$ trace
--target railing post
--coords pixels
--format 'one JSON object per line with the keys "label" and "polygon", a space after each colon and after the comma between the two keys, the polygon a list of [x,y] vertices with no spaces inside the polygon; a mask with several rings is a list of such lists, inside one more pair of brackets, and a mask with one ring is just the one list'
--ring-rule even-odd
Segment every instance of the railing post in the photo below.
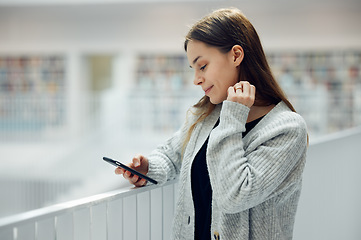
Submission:
{"label": "railing post", "polygon": [[106,202],[102,202],[102,203],[95,205],[90,208],[91,210],[91,240],[100,240],[107,239],[107,231],[106,233],[107,228],[106,223],[107,225],[107,204]]}
{"label": "railing post", "polygon": [[41,220],[36,223],[36,240],[44,240],[55,239],[55,220],[54,218],[51,218],[47,219]]}
{"label": "railing post", "polygon": [[123,240],[123,199],[121,198],[108,202],[107,213],[107,240]]}
{"label": "railing post", "polygon": [[73,213],[73,226],[74,236],[74,240],[84,240],[88,239],[91,240],[90,217],[90,208],[83,208],[78,210]]}
{"label": "railing post", "polygon": [[163,229],[162,231],[163,225],[163,205],[162,188],[156,188],[150,191],[150,213],[151,211],[150,218],[150,232],[151,240],[163,239]]}
{"label": "railing post", "polygon": [[171,234],[171,230],[174,213],[174,184],[170,185],[168,185],[163,187],[163,240],[167,240],[170,239]]}
{"label": "railing post", "polygon": [[65,213],[55,217],[55,228],[56,240],[73,240],[74,232],[73,213]]}
{"label": "railing post", "polygon": [[123,199],[123,240],[137,240],[137,212],[136,195],[130,195],[132,196],[128,196]]}
{"label": "railing post", "polygon": [[14,238],[14,229],[12,228],[7,228],[5,229],[1,229],[0,232],[0,239],[6,239],[13,240]]}

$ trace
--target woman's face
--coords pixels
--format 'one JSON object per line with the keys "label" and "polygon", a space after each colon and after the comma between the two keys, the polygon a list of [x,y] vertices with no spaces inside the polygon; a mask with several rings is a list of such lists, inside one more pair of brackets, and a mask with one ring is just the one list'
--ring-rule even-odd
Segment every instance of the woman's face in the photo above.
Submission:
{"label": "woman's face", "polygon": [[212,47],[200,41],[190,40],[187,46],[187,56],[190,67],[195,70],[194,84],[200,86],[213,104],[218,104],[227,99],[227,91],[229,87],[235,85],[239,80],[239,71],[237,67],[243,59],[243,50],[241,51],[242,59],[236,58],[239,57],[235,53],[234,49],[226,53],[222,53],[218,48]]}

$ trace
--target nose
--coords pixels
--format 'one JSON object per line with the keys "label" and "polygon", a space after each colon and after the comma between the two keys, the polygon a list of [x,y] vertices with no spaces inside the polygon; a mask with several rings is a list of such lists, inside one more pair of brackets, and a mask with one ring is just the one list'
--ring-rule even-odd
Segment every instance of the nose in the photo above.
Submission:
{"label": "nose", "polygon": [[195,74],[194,82],[193,80],[194,85],[201,85],[204,81],[204,80],[203,76],[199,75],[200,74]]}

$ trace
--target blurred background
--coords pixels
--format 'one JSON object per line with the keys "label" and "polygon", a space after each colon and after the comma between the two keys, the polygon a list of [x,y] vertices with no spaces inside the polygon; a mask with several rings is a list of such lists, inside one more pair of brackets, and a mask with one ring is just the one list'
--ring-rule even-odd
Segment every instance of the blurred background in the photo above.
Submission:
{"label": "blurred background", "polygon": [[183,39],[190,25],[209,12],[221,7],[236,7],[242,10],[258,31],[274,74],[299,113],[304,116],[309,128],[310,142],[332,133],[361,125],[361,0],[307,0],[297,1],[275,0],[235,1],[165,0],[0,0],[0,218],[25,211],[130,185],[122,177],[114,175],[114,167],[102,161],[103,155],[128,163],[136,153],[147,154],[175,132],[185,118],[185,111],[203,95],[201,89],[193,86],[193,77],[183,49]]}

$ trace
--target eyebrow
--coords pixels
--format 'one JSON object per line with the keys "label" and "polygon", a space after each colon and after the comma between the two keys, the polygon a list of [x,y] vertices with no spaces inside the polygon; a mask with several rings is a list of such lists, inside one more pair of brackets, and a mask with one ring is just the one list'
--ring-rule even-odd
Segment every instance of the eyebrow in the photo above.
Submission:
{"label": "eyebrow", "polygon": [[[200,57],[201,59],[201,56],[199,56],[195,58],[192,63],[193,65],[197,62]],[[192,68],[192,66],[189,67]]]}

